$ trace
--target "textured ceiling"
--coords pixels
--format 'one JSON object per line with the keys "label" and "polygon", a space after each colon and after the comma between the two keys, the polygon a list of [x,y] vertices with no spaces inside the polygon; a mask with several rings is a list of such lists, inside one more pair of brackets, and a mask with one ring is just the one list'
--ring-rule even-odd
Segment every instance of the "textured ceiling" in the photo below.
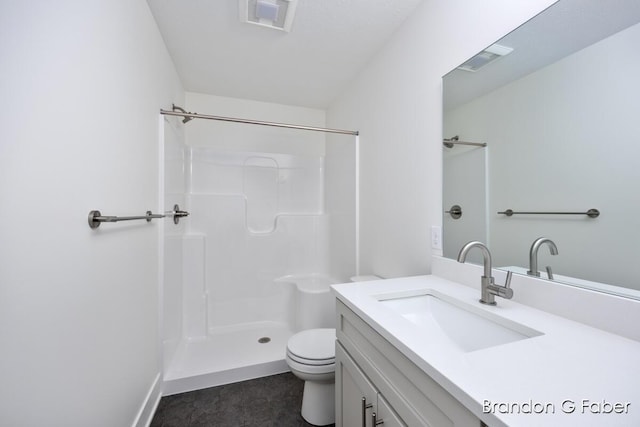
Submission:
{"label": "textured ceiling", "polygon": [[357,74],[367,62],[423,0],[299,0],[291,33],[239,22],[238,0],[147,0],[186,90],[195,92],[317,108],[326,108]]}

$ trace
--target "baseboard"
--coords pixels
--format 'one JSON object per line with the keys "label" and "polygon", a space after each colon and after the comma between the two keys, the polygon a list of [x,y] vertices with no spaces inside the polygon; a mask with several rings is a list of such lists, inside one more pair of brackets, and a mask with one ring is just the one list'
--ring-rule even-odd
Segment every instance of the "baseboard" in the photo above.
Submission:
{"label": "baseboard", "polygon": [[156,376],[138,413],[132,427],[148,427],[152,420],[157,407],[162,396],[162,386],[163,384],[161,374],[160,372]]}

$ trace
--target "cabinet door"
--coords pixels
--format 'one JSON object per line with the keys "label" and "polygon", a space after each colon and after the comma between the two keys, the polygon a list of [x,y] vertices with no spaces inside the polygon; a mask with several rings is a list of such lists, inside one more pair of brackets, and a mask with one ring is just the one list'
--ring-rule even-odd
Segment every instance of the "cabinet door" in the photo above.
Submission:
{"label": "cabinet door", "polygon": [[385,427],[406,427],[406,425],[400,418],[393,410],[389,404],[380,393],[378,393],[377,402],[376,424]]}
{"label": "cabinet door", "polygon": [[[338,345],[357,368],[362,371],[368,380],[389,404],[401,422],[412,427],[478,427],[480,422],[474,414],[459,402],[432,378],[410,360],[397,348],[377,332],[360,317],[338,300],[336,306],[338,316],[337,327]],[[361,424],[354,423],[343,427],[360,427]],[[382,419],[380,410],[376,409],[377,419]],[[371,412],[366,416],[371,417]]]}
{"label": "cabinet door", "polygon": [[376,410],[375,406],[377,397],[377,392],[371,383],[361,371],[339,343],[336,346],[336,380],[335,384],[336,398],[336,427],[371,427],[372,412]]}

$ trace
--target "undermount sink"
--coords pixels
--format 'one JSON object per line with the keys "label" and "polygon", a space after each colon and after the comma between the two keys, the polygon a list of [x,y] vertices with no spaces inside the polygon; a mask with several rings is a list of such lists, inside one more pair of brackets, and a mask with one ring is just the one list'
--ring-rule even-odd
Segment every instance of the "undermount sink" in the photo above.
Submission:
{"label": "undermount sink", "polygon": [[382,304],[416,325],[433,330],[435,327],[442,332],[458,347],[465,353],[542,335],[542,333],[477,307],[472,306],[435,291],[423,291],[419,294],[411,295],[379,295],[375,298]]}

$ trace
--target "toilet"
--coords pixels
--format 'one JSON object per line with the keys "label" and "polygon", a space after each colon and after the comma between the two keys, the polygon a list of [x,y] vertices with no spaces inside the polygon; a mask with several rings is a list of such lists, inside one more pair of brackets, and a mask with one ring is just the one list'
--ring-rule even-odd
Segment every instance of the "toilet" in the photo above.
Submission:
{"label": "toilet", "polygon": [[305,381],[302,402],[301,415],[308,423],[318,426],[333,424],[335,420],[335,399],[334,395],[335,373],[335,348],[336,332],[334,328],[319,328],[306,330],[295,334],[288,340],[286,352],[286,362],[294,375]]}
{"label": "toilet", "polygon": [[[329,318],[331,325],[335,324],[334,312],[335,302],[333,298],[325,301],[321,295],[325,292],[329,296],[329,284],[321,294],[316,292],[315,299],[306,294],[305,298],[299,300],[298,324],[309,328],[295,334],[289,338],[286,350],[286,362],[293,374],[305,381],[302,402],[301,415],[308,423],[318,426],[323,426],[335,423],[335,348],[336,332],[335,328],[327,328],[326,315],[331,314]],[[374,280],[380,280],[379,276],[355,276],[351,278],[352,282]],[[303,292],[302,287],[298,283],[298,291]],[[325,307],[319,310],[319,306]]]}

